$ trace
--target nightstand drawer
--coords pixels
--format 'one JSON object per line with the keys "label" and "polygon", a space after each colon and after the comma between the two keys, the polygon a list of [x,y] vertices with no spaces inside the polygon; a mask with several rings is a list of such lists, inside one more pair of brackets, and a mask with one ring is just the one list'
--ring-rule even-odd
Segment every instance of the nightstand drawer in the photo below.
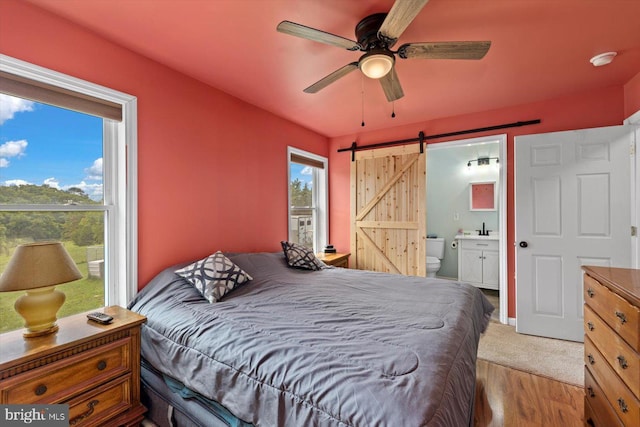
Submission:
{"label": "nightstand drawer", "polygon": [[640,310],[621,297],[614,293],[594,279],[587,275],[584,275],[584,297],[585,303],[589,306],[636,351],[640,351]]}
{"label": "nightstand drawer", "polygon": [[62,401],[116,377],[130,371],[131,338],[125,338],[120,340],[83,352],[59,361],[41,366],[25,373],[24,375],[11,378],[2,384],[2,394],[1,403],[35,403],[42,402],[57,403]]}
{"label": "nightstand drawer", "polygon": [[87,427],[97,425],[113,418],[131,407],[130,394],[130,384],[131,378],[128,376],[112,382],[89,393],[67,402],[69,405],[69,425]]}

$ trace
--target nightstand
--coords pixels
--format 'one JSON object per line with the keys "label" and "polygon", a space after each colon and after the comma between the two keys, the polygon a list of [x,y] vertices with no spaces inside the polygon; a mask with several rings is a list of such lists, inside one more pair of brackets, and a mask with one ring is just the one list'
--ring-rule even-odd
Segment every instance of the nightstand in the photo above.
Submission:
{"label": "nightstand", "polygon": [[324,262],[325,264],[337,267],[348,268],[348,260],[351,253],[325,253],[323,252],[316,255],[318,259]]}
{"label": "nightstand", "polygon": [[120,307],[113,306],[91,311],[102,311],[114,317],[113,323],[102,325],[88,320],[85,312],[57,320],[59,331],[49,335],[25,339],[20,330],[0,335],[0,404],[69,404],[69,424],[84,427],[107,424],[128,426],[139,425],[147,409],[140,402],[140,325],[146,321],[145,317]]}

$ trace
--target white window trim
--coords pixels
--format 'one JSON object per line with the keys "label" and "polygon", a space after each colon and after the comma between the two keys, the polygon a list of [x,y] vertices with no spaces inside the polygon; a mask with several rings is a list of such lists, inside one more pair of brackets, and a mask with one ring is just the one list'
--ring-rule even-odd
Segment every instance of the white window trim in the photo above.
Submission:
{"label": "white window trim", "polygon": [[[119,305],[125,307],[138,291],[137,275],[137,149],[137,98],[127,94],[76,78],[1,54],[0,55],[0,70],[9,73],[120,104],[122,108],[122,122],[105,123],[105,127],[111,127],[105,135],[112,135],[113,139],[109,141],[103,141],[105,149],[112,150],[105,158],[117,163],[106,167],[112,167],[114,174],[105,174],[104,184],[105,203],[113,206],[106,210],[110,223],[108,227],[109,233],[105,236],[107,252],[105,256],[106,270],[113,274],[107,274],[105,278],[106,291],[105,300],[106,305]],[[16,205],[2,210],[29,210],[28,206]],[[108,194],[112,194],[115,200],[107,200]],[[78,207],[78,210],[87,210],[87,207]],[[64,210],[74,210],[70,207],[66,206]],[[39,209],[44,206],[38,206],[31,209]]]}
{"label": "white window trim", "polygon": [[291,154],[296,154],[323,163],[324,167],[323,170],[315,169],[316,175],[314,181],[323,183],[314,193],[318,199],[315,200],[317,206],[314,230],[316,230],[314,241],[314,252],[318,252],[328,243],[328,158],[293,147],[287,146],[287,153],[287,229],[288,239],[291,239],[290,233],[291,203],[291,193],[290,189],[291,175]]}

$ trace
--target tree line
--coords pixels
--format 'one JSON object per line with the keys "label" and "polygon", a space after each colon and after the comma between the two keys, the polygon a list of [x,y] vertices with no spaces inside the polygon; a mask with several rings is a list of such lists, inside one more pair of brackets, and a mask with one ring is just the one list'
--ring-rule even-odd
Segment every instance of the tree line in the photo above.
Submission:
{"label": "tree line", "polygon": [[56,211],[42,212],[20,211],[2,211],[2,205],[31,204],[78,205],[95,205],[100,203],[93,200],[79,188],[74,187],[67,190],[61,190],[45,185],[22,185],[18,186],[0,186],[0,250],[6,253],[15,241],[36,241],[47,240],[70,241],[79,246],[101,245],[104,241],[104,212],[62,212]]}

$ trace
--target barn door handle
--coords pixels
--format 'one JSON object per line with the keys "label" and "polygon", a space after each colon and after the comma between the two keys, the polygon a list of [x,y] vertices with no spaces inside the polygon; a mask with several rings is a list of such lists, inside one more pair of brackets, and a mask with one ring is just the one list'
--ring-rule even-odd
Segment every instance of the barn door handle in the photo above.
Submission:
{"label": "barn door handle", "polygon": [[521,241],[519,244],[520,247],[522,248],[526,248],[528,247],[528,243],[525,241]]}

